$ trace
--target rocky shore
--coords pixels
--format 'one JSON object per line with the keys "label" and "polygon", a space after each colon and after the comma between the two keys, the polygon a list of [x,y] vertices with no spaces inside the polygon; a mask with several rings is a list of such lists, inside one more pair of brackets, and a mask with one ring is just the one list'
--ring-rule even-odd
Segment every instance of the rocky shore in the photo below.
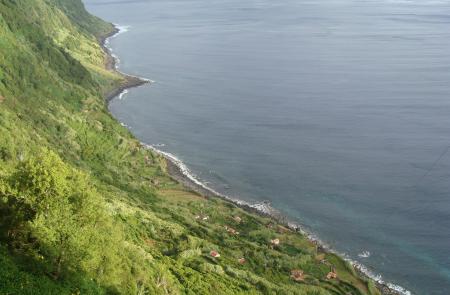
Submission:
{"label": "rocky shore", "polygon": [[140,86],[144,84],[150,83],[150,80],[143,79],[139,77],[134,76],[123,73],[117,70],[117,61],[115,57],[111,53],[110,49],[106,45],[106,41],[111,38],[120,33],[120,29],[115,25],[113,30],[107,34],[98,38],[98,42],[106,54],[105,66],[106,70],[115,71],[123,77],[123,81],[116,87],[105,94],[105,100],[109,103],[113,99],[118,96],[124,91],[128,89]]}
{"label": "rocky shore", "polygon": [[[308,236],[312,242],[318,245],[318,249],[323,252],[335,252],[310,235],[299,225],[290,221],[288,217],[271,207],[269,203],[265,202],[254,204],[252,204],[225,196],[203,185],[191,177],[177,161],[165,153],[158,150],[152,147],[146,146],[155,152],[161,155],[165,158],[167,165],[167,172],[174,180],[180,183],[187,188],[206,198],[217,197],[232,203],[241,208],[249,212],[271,218],[278,223],[292,230]],[[373,278],[369,277],[365,271],[363,266],[353,261],[350,261],[353,265],[357,274],[363,278],[374,280],[376,286],[382,295],[401,295],[410,294],[395,289],[386,283],[381,281],[378,281]]]}

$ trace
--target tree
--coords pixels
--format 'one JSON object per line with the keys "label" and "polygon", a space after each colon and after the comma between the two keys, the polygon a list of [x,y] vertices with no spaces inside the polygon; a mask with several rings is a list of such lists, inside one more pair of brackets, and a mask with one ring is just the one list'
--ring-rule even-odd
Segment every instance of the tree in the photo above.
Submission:
{"label": "tree", "polygon": [[44,148],[39,155],[20,164],[16,172],[6,181],[0,181],[0,195],[3,201],[0,210],[8,214],[2,215],[0,224],[8,228],[10,242],[23,252],[33,255],[49,262],[49,271],[55,279],[59,279],[65,270],[83,270],[87,272],[103,274],[106,268],[105,263],[118,263],[117,248],[121,241],[110,241],[116,235],[110,235],[110,231],[117,231],[104,207],[104,201],[89,183],[87,175],[71,167],[63,162],[58,155]]}

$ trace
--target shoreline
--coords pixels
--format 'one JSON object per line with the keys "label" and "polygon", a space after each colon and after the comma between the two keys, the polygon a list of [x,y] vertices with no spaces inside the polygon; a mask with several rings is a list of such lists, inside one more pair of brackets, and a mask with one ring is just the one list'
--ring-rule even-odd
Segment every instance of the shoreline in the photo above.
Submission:
{"label": "shoreline", "polygon": [[[380,275],[375,275],[367,268],[362,264],[349,258],[345,255],[334,250],[319,239],[313,234],[309,232],[301,225],[293,221],[271,206],[269,202],[254,203],[254,204],[224,195],[216,191],[204,184],[193,176],[183,162],[170,153],[158,149],[153,146],[141,142],[142,146],[165,158],[167,166],[167,172],[170,177],[187,188],[200,195],[207,198],[219,198],[235,205],[251,213],[260,215],[271,218],[276,222],[287,227],[291,230],[305,236],[312,242],[318,245],[321,251],[336,254],[343,260],[349,262],[354,268],[360,277],[373,280],[380,293],[384,295],[412,295],[412,293],[400,286],[389,282],[385,282]],[[98,38],[98,42],[106,54],[105,66],[107,70],[117,72],[124,78],[124,82],[111,90],[104,95],[107,106],[114,99],[124,94],[129,89],[153,83],[151,80],[131,75],[121,72],[118,68],[118,59],[107,45],[109,39],[127,31],[121,29],[118,25],[114,24],[114,29],[109,33]]]}
{"label": "shoreline", "polygon": [[219,198],[235,205],[251,213],[256,214],[273,219],[277,223],[284,226],[297,233],[303,235],[313,243],[317,244],[320,251],[335,254],[345,261],[350,263],[361,278],[373,280],[377,288],[382,295],[412,295],[412,293],[400,286],[383,280],[380,275],[373,274],[370,270],[360,263],[347,257],[347,255],[338,252],[334,250],[314,235],[305,229],[302,225],[290,220],[288,216],[284,215],[273,207],[268,202],[254,203],[253,204],[239,199],[229,197],[220,193],[205,185],[198,180],[190,173],[188,168],[178,159],[169,153],[159,150],[153,146],[142,143],[145,148],[149,149],[165,158],[167,165],[167,171],[171,178],[180,183],[189,189],[206,198]]}
{"label": "shoreline", "polygon": [[119,96],[127,90],[133,88],[141,86],[148,83],[151,84],[153,81],[139,77],[127,74],[120,71],[119,72],[117,58],[113,55],[111,49],[107,45],[109,39],[115,37],[123,32],[120,27],[113,23],[114,29],[106,35],[98,37],[98,41],[102,49],[106,54],[105,68],[109,71],[114,71],[120,74],[125,80],[117,87],[115,87],[108,91],[104,96],[107,104],[112,101],[115,97]]}

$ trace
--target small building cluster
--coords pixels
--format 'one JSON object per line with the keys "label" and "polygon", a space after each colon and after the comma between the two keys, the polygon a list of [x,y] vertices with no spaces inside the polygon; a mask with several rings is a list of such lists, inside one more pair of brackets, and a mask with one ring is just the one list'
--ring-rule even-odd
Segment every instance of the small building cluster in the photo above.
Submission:
{"label": "small building cluster", "polygon": [[234,228],[227,226],[225,226],[226,231],[230,234],[233,235],[239,235],[239,232],[234,229]]}
{"label": "small building cluster", "polygon": [[278,246],[280,243],[280,241],[277,237],[276,239],[272,239],[271,241],[271,245],[274,246]]}
{"label": "small building cluster", "polygon": [[216,251],[212,250],[210,253],[210,257],[211,256],[215,258],[221,257],[220,256],[220,254]]}
{"label": "small building cluster", "polygon": [[304,281],[304,272],[302,270],[298,269],[295,269],[291,271],[291,275],[290,276],[292,280],[293,278],[293,280],[298,282],[300,281]]}
{"label": "small building cluster", "polygon": [[239,223],[237,224],[241,223],[242,219],[238,216],[235,216],[234,218],[233,216],[233,220],[237,223]]}
{"label": "small building cluster", "polygon": [[206,221],[210,218],[209,217],[208,215],[196,215],[195,218],[197,220],[201,220]]}
{"label": "small building cluster", "polygon": [[336,270],[333,270],[329,272],[326,277],[328,280],[333,279],[337,279],[337,277],[338,277],[336,272],[334,271]]}

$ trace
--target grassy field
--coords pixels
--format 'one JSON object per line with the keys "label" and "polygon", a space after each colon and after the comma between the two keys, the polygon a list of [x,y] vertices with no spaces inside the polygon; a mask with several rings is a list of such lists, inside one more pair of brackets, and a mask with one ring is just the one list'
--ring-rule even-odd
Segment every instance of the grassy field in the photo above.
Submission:
{"label": "grassy field", "polygon": [[113,30],[112,25],[88,14],[79,0],[0,0],[0,294],[354,294],[379,294],[372,282],[358,276],[351,266],[333,254],[323,252],[303,236],[290,230],[268,218],[249,213],[228,202],[214,198],[206,199],[186,189],[168,176],[164,159],[148,150],[109,114],[103,95],[123,82],[123,76],[105,69],[106,56],[96,40]]}

